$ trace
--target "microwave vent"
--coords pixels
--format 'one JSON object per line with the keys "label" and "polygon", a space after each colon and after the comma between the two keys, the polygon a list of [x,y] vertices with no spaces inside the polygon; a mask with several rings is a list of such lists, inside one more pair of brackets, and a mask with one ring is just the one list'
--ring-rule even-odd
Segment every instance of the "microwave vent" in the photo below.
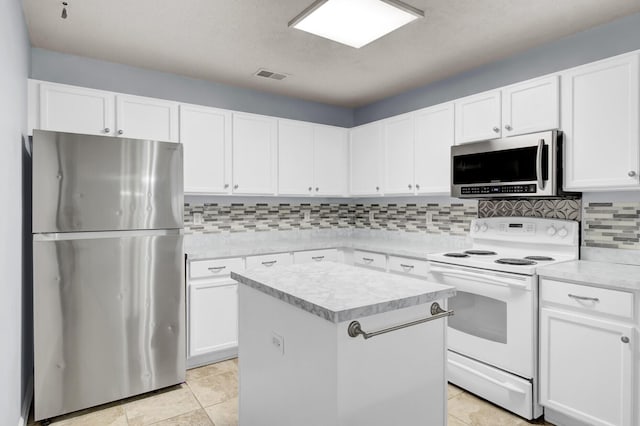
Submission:
{"label": "microwave vent", "polygon": [[253,75],[260,77],[272,79],[277,80],[282,80],[288,77],[288,75],[283,73],[280,73],[272,71],[265,69],[260,69]]}

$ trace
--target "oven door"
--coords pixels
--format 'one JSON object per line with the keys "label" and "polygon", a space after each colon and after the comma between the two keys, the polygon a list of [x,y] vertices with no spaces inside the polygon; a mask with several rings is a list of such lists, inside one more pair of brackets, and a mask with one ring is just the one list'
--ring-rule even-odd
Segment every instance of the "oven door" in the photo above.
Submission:
{"label": "oven door", "polygon": [[452,146],[451,172],[452,196],[464,198],[531,196],[557,196],[557,132],[551,131],[503,139]]}
{"label": "oven door", "polygon": [[523,275],[503,273],[443,264],[432,263],[430,270],[432,279],[436,282],[453,286],[458,290],[456,295],[448,300],[448,309],[452,309],[455,313],[448,321],[448,349],[526,378],[534,377],[535,329],[535,306],[536,294],[535,277]]}

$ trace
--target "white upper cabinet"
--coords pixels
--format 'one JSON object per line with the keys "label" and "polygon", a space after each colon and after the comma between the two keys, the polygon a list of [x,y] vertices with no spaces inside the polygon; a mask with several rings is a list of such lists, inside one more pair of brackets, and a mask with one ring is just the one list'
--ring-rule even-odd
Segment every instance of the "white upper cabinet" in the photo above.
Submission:
{"label": "white upper cabinet", "polygon": [[502,136],[512,136],[559,128],[560,112],[559,76],[553,75],[546,77],[527,81],[509,86],[502,90]]}
{"label": "white upper cabinet", "polygon": [[309,123],[286,120],[278,120],[278,193],[282,195],[312,195],[314,190],[314,126]]}
{"label": "white upper cabinet", "polygon": [[113,135],[115,131],[114,110],[114,94],[109,92],[51,83],[39,83],[39,120],[33,120],[33,126],[38,129],[65,132],[98,135]]}
{"label": "white upper cabinet", "polygon": [[351,195],[381,195],[383,191],[381,187],[381,179],[383,168],[382,153],[383,155],[382,125],[379,121],[374,123],[363,125],[352,129],[350,136],[350,191]]}
{"label": "white upper cabinet", "polygon": [[241,113],[233,113],[233,193],[255,195],[268,194],[275,194],[276,190],[277,168],[277,119],[265,116]]}
{"label": "white upper cabinet", "polygon": [[320,125],[316,125],[314,129],[314,148],[313,152],[314,164],[314,186],[313,191],[315,195],[328,196],[345,196],[348,191],[348,129],[330,126]]}
{"label": "white upper cabinet", "polygon": [[639,126],[639,79],[639,54],[635,52],[571,69],[562,73],[562,127],[565,137],[565,154],[564,185],[565,189],[587,191],[638,188],[640,131]]}
{"label": "white upper cabinet", "polygon": [[184,187],[186,193],[201,194],[229,194],[231,179],[231,134],[231,111],[183,104],[180,108],[180,140],[183,145],[184,161]]}
{"label": "white upper cabinet", "polygon": [[502,134],[501,129],[501,94],[500,90],[494,90],[463,98],[455,101],[455,138],[456,144],[499,138]]}
{"label": "white upper cabinet", "polygon": [[450,194],[450,187],[451,147],[454,143],[454,107],[452,102],[427,108],[414,113],[415,127],[415,146],[414,150],[415,172],[415,186],[417,194],[428,194],[433,195]]}
{"label": "white upper cabinet", "polygon": [[414,194],[414,121],[413,114],[405,114],[382,121],[384,136],[384,174],[385,178],[384,189],[385,194]]}
{"label": "white upper cabinet", "polygon": [[131,138],[156,140],[160,141],[179,142],[178,117],[178,103],[174,102],[142,97],[126,95],[116,95],[116,112],[117,136]]}

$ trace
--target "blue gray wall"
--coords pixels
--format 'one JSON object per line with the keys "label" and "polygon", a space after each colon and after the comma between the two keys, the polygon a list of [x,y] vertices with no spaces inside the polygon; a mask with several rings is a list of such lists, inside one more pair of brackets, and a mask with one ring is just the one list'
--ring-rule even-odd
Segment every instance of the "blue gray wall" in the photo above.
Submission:
{"label": "blue gray wall", "polygon": [[32,68],[31,78],[104,90],[158,98],[241,111],[346,127],[353,127],[353,110],[335,106],[272,94],[256,90],[241,88],[210,81],[195,79],[168,73],[36,48],[32,48],[31,53]]}
{"label": "blue gray wall", "polygon": [[437,82],[355,109],[354,114],[354,125],[358,125],[444,102],[572,67],[630,51],[640,49],[640,13],[639,13],[533,48],[507,58]]}
{"label": "blue gray wall", "polygon": [[26,394],[30,392],[28,384],[32,376],[31,315],[31,284],[24,271],[31,268],[22,250],[28,250],[28,245],[23,244],[23,239],[32,239],[22,228],[28,220],[23,215],[23,158],[25,147],[27,104],[27,79],[29,71],[29,41],[20,0],[2,0],[0,16],[0,51],[2,55],[0,70],[0,146],[2,153],[0,160],[0,197],[5,207],[0,218],[0,263],[2,295],[0,299],[0,317],[2,345],[0,352],[0,425],[18,425],[21,419],[23,402]]}

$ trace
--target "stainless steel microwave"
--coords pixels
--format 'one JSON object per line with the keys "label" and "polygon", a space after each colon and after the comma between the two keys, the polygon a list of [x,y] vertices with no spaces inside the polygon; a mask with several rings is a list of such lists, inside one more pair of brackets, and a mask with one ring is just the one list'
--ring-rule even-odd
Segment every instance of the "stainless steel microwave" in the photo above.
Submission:
{"label": "stainless steel microwave", "polygon": [[545,132],[480,142],[456,145],[451,148],[451,196],[461,198],[482,198],[491,197],[495,198],[520,197],[554,197],[563,195],[561,174],[562,154],[561,149],[562,133],[554,130]]}

